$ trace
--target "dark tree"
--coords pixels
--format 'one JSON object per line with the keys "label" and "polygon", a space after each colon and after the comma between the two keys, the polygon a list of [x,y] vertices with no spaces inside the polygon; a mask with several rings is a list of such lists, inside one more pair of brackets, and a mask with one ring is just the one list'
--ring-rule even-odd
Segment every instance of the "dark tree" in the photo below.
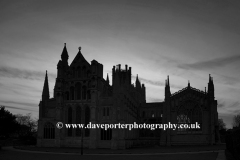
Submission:
{"label": "dark tree", "polygon": [[226,130],[226,125],[223,121],[223,119],[218,119],[219,129],[220,130]]}
{"label": "dark tree", "polygon": [[236,115],[233,117],[233,127],[239,127],[240,129],[240,114]]}
{"label": "dark tree", "polygon": [[[227,130],[226,130],[226,124],[223,122],[223,119],[218,119],[218,124],[219,124],[219,133],[220,133],[220,135],[226,135]],[[223,140],[221,140],[223,142]],[[224,141],[225,141],[225,140]]]}
{"label": "dark tree", "polygon": [[19,137],[30,137],[34,135],[37,131],[37,120],[32,118],[31,115],[31,113],[29,113],[25,115],[18,114],[17,113],[16,118],[17,123],[18,121],[19,127],[17,132]]}
{"label": "dark tree", "polygon": [[0,106],[0,138],[8,138],[15,133],[18,128],[18,124],[16,120],[16,116],[15,116],[7,110],[6,111],[4,106]]}

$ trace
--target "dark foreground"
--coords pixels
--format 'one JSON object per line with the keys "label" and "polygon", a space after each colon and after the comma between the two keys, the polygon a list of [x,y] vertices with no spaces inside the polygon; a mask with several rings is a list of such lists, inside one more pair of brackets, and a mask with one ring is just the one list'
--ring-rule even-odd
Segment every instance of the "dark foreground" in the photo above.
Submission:
{"label": "dark foreground", "polygon": [[22,159],[43,160],[54,160],[52,159],[61,160],[80,160],[78,159],[85,160],[99,159],[116,160],[122,160],[122,159],[126,160],[131,159],[131,160],[135,159],[140,160],[160,160],[158,159],[165,160],[212,160],[216,160],[218,153],[219,152],[204,153],[200,153],[180,154],[176,154],[156,155],[84,155],[82,156],[78,154],[71,154],[51,153],[37,153],[26,151],[9,150],[4,148],[0,151],[0,159],[3,160],[18,160]]}
{"label": "dark foreground", "polygon": [[[173,146],[169,147],[163,146],[147,147],[143,148],[134,148],[123,150],[102,149],[84,149],[83,152],[85,154],[146,154],[165,153],[169,153],[188,152],[192,152],[211,151],[215,151],[224,150],[226,149],[226,145],[224,144],[220,144],[218,145],[211,145],[205,146],[207,145],[195,146]],[[81,153],[81,149],[79,148],[55,148],[45,147],[25,146],[15,146],[15,148],[23,150],[33,151],[48,152],[67,153]]]}

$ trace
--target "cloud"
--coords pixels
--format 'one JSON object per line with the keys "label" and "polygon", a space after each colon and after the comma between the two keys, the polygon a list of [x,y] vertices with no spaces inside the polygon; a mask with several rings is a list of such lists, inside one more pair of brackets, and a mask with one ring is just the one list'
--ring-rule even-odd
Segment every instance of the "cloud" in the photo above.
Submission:
{"label": "cloud", "polygon": [[233,55],[235,56],[224,57],[218,58],[211,60],[199,62],[194,63],[190,64],[179,64],[178,67],[183,69],[196,70],[204,70],[211,69],[219,67],[222,67],[231,63],[240,61],[240,55]]}
{"label": "cloud", "polygon": [[[15,68],[5,66],[1,66],[3,67],[0,67],[0,77],[17,78],[31,80],[40,80],[40,81],[44,80],[45,74],[45,72],[36,71],[26,70]],[[56,74],[48,73],[48,77],[52,78],[50,79],[54,79],[56,78]]]}
{"label": "cloud", "polygon": [[[165,83],[159,81],[155,81],[143,78],[138,77],[141,82],[142,82],[156,86],[165,86]],[[132,75],[132,79],[134,80],[135,83],[136,78],[137,77]]]}
{"label": "cloud", "polygon": [[[38,104],[34,103],[22,102],[16,101],[12,101],[0,100],[1,105],[2,104],[12,104],[25,106],[33,108],[37,108],[36,109],[38,108]],[[4,106],[6,105],[2,105]]]}
{"label": "cloud", "polygon": [[163,102],[165,100],[161,98],[147,97],[148,101],[147,103],[154,102]]}
{"label": "cloud", "polygon": [[222,100],[218,100],[218,108],[224,108],[226,105],[227,104],[223,101]]}
{"label": "cloud", "polygon": [[240,102],[238,101],[235,102],[230,105],[229,104],[229,108],[239,108],[240,106]]}
{"label": "cloud", "polygon": [[28,109],[20,107],[11,106],[5,105],[0,105],[10,109],[14,109],[26,111],[30,111],[37,112],[36,110]]}
{"label": "cloud", "polygon": [[223,84],[234,85],[240,82],[240,79],[235,77],[223,75],[219,75],[221,79],[222,78],[224,82],[225,83]]}

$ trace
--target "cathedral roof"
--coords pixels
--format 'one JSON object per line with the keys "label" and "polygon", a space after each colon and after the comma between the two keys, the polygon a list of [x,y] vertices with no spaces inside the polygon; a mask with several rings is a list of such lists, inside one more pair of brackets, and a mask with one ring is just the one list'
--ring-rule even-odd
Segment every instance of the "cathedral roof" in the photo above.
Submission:
{"label": "cathedral roof", "polygon": [[183,94],[187,92],[193,92],[191,91],[196,92],[202,94],[206,94],[204,91],[194,88],[190,86],[190,83],[188,83],[188,86],[172,94],[171,97],[178,95]]}
{"label": "cathedral roof", "polygon": [[84,62],[90,65],[84,57],[81,52],[81,47],[79,47],[79,50],[77,54],[72,62],[70,66],[71,66],[77,63],[81,63]]}

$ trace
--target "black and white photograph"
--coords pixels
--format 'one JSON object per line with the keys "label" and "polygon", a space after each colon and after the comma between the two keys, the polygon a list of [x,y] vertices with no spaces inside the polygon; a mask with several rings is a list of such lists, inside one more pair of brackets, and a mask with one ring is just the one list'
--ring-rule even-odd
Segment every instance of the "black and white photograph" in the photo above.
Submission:
{"label": "black and white photograph", "polygon": [[79,159],[88,160],[93,159],[126,160],[130,159],[147,160],[240,160],[240,5],[240,1],[235,0],[59,0],[0,0],[0,7],[0,160],[20,160],[24,159],[41,160],[75,160]]}

